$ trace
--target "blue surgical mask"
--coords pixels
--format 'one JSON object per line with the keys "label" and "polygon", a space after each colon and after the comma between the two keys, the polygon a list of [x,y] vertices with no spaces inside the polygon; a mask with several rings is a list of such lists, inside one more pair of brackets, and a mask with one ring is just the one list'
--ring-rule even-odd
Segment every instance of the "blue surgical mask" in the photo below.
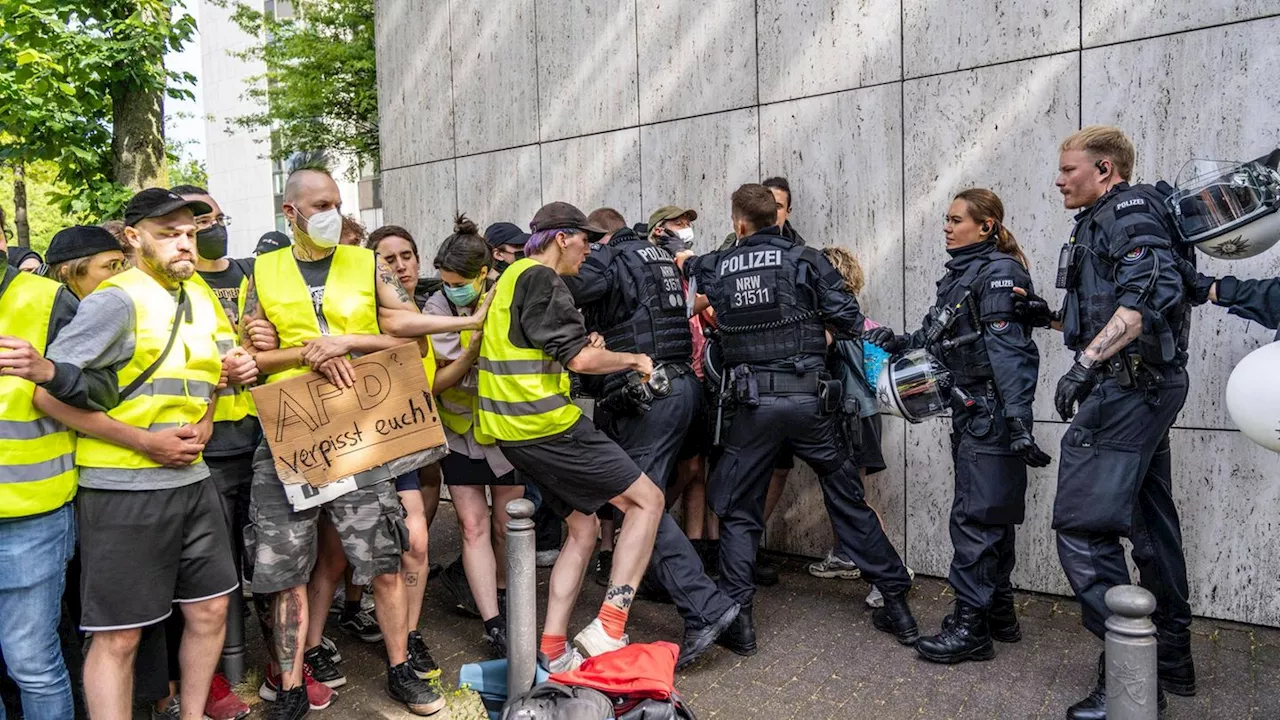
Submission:
{"label": "blue surgical mask", "polygon": [[479,295],[479,291],[473,283],[460,287],[443,286],[443,290],[448,300],[456,306],[461,307],[470,306],[476,299]]}

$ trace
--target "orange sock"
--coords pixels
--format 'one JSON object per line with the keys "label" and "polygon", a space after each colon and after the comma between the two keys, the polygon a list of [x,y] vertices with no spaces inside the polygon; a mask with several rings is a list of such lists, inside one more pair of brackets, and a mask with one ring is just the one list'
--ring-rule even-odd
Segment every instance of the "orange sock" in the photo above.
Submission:
{"label": "orange sock", "polygon": [[613,639],[620,639],[624,633],[629,611],[618,607],[612,603],[604,602],[599,612],[598,617],[607,635]]}
{"label": "orange sock", "polygon": [[552,635],[544,633],[541,637],[539,650],[547,656],[548,660],[554,660],[560,657],[566,653],[566,648],[567,638],[563,635]]}

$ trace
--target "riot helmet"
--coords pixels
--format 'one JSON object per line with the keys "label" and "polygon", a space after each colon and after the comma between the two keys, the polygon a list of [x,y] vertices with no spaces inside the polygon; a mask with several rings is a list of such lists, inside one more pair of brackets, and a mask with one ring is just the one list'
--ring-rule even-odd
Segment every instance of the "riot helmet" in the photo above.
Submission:
{"label": "riot helmet", "polygon": [[1280,241],[1280,164],[1280,149],[1268,156],[1244,163],[1198,160],[1189,161],[1179,173],[1176,190],[1167,198],[1181,241],[1213,257],[1224,259],[1243,259],[1262,253]]}
{"label": "riot helmet", "polygon": [[877,400],[880,412],[901,417],[914,424],[942,413],[948,409],[952,378],[950,371],[930,353],[923,349],[915,349],[893,357],[884,366],[880,373],[876,388]]}
{"label": "riot helmet", "polygon": [[1273,451],[1280,452],[1280,381],[1274,369],[1280,364],[1280,343],[1273,342],[1250,353],[1239,362],[1230,375],[1225,393],[1227,409],[1232,420],[1245,436],[1257,444]]}
{"label": "riot helmet", "polygon": [[705,336],[706,340],[702,348],[702,365],[704,376],[709,388],[716,390],[720,388],[726,371],[722,348],[716,333],[708,332]]}

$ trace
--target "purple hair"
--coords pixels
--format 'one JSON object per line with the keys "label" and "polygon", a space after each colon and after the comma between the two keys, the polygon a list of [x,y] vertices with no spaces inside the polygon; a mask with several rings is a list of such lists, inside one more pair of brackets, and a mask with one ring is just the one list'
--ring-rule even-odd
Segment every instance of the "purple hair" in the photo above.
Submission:
{"label": "purple hair", "polygon": [[542,252],[555,237],[559,233],[571,234],[579,231],[573,228],[556,228],[538,231],[532,234],[528,241],[524,244],[524,252],[526,256],[538,254]]}

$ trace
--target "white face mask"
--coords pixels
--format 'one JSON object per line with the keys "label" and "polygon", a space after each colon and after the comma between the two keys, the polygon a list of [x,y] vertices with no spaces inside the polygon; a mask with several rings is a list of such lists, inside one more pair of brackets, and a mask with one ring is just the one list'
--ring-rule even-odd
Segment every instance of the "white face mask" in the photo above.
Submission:
{"label": "white face mask", "polygon": [[318,247],[325,248],[335,247],[340,243],[342,228],[342,216],[336,207],[325,211],[319,212],[306,219],[307,226],[304,232]]}
{"label": "white face mask", "polygon": [[686,247],[692,248],[694,237],[694,231],[692,227],[687,227],[676,230],[674,234],[683,241]]}

